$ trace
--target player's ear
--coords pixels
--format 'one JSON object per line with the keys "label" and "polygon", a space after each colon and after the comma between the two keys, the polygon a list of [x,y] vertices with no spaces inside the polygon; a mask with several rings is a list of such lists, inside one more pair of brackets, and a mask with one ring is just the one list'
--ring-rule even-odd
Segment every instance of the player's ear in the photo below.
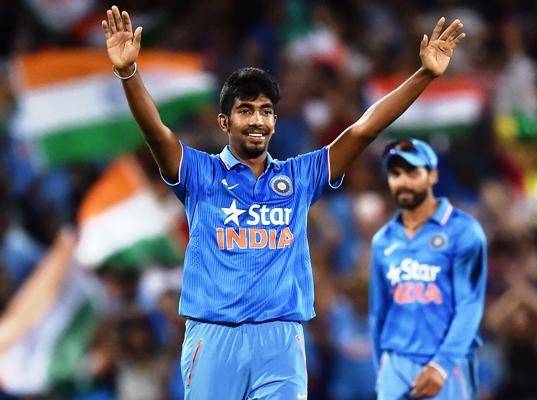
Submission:
{"label": "player's ear", "polygon": [[227,133],[228,131],[229,133],[229,118],[226,114],[220,113],[219,113],[217,117],[217,120],[218,124],[223,131]]}
{"label": "player's ear", "polygon": [[429,176],[429,181],[431,185],[431,186],[436,184],[438,181],[438,170],[436,169],[434,169],[430,171]]}

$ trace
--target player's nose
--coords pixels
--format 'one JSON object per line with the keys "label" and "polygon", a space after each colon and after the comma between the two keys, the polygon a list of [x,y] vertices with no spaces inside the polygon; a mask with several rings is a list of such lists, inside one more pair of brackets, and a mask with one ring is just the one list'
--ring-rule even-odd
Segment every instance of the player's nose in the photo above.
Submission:
{"label": "player's nose", "polygon": [[260,112],[258,111],[254,111],[256,112],[253,112],[250,118],[249,124],[252,126],[259,126],[263,125],[263,119]]}

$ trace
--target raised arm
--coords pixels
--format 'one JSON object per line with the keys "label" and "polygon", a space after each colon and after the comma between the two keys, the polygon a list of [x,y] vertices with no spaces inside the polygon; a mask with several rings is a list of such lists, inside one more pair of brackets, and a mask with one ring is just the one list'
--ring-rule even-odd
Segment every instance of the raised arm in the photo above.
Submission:
{"label": "raised arm", "polygon": [[142,132],[155,160],[164,176],[174,182],[178,180],[178,171],[182,155],[182,148],[174,134],[162,121],[155,105],[144,85],[137,67],[136,62],[140,49],[142,27],[137,27],[133,34],[131,19],[126,11],[122,12],[114,5],[111,9],[107,10],[107,19],[102,21],[102,25],[106,40],[108,56],[117,73],[123,78],[121,82],[132,113]]}
{"label": "raised arm", "polygon": [[330,167],[330,174],[331,180],[341,177],[352,162],[378,135],[407,109],[425,89],[433,79],[443,74],[449,63],[455,47],[465,37],[465,33],[457,34],[463,25],[458,19],[452,22],[450,26],[442,32],[445,20],[442,16],[437,23],[429,40],[425,34],[420,44],[420,55],[422,66],[413,75],[397,88],[376,102],[352,125],[344,131],[329,145]]}

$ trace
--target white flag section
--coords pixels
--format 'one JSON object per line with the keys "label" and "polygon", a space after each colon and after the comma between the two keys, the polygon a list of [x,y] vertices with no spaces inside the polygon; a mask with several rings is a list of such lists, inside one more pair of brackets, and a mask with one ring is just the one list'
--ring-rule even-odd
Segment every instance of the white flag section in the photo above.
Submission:
{"label": "white flag section", "polygon": [[[82,49],[52,50],[22,55],[16,60],[17,94],[18,109],[13,123],[15,135],[28,143],[34,158],[39,165],[61,165],[83,161],[107,161],[121,154],[129,153],[143,145],[143,138],[129,110],[120,81],[112,73],[111,66],[104,52],[100,50]],[[138,68],[165,122],[172,125],[176,123],[183,117],[204,107],[213,100],[215,77],[201,69],[201,61],[195,56],[146,50],[138,62]]]}
{"label": "white flag section", "polygon": [[15,295],[0,318],[0,385],[5,392],[15,395],[32,395],[45,393],[53,385],[68,381],[74,377],[78,365],[88,346],[97,326],[98,320],[98,308],[95,298],[94,289],[83,272],[73,267],[74,234],[63,232],[33,273]]}
{"label": "white flag section", "polygon": [[174,207],[169,207],[154,192],[137,160],[132,156],[125,156],[114,161],[87,193],[78,211],[79,241],[75,254],[76,258],[84,267],[95,268],[105,265],[110,267],[138,269],[150,264],[178,266],[184,253],[178,238],[178,231],[181,209],[174,198]]}
{"label": "white flag section", "polygon": [[[482,87],[472,77],[461,77],[449,76],[440,78],[428,87],[422,95],[396,120],[390,126],[387,130],[399,135],[412,135],[429,134],[437,132],[456,133],[463,131],[476,122],[481,115],[485,102],[485,95]],[[366,89],[369,103],[373,103],[394,89],[403,81],[398,75],[372,79]]]}

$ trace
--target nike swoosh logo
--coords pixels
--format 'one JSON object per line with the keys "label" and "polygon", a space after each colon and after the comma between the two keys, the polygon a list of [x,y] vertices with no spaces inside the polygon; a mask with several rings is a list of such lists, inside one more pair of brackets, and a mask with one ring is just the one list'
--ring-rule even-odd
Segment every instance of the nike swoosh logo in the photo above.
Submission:
{"label": "nike swoosh logo", "polygon": [[394,243],[384,250],[384,254],[385,256],[389,256],[391,254],[399,247],[400,247],[400,243],[398,242],[396,242]]}
{"label": "nike swoosh logo", "polygon": [[227,181],[224,177],[224,179],[221,180],[223,181],[221,181],[224,186],[230,190],[231,190],[237,187],[238,185],[239,184],[235,184],[231,186],[229,186]]}

